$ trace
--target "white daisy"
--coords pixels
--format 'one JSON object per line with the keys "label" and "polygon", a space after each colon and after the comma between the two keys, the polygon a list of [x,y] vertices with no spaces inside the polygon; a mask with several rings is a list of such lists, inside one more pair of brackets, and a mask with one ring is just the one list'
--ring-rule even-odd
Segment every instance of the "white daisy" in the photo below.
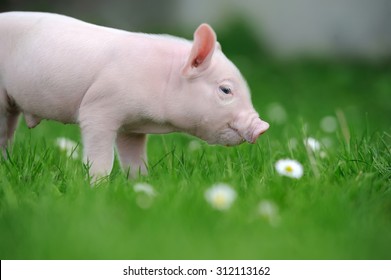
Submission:
{"label": "white daisy", "polygon": [[136,183],[133,187],[134,191],[137,193],[143,193],[149,196],[155,196],[156,194],[155,189],[150,185],[146,183]]}
{"label": "white daisy", "polygon": [[66,152],[67,156],[72,158],[75,159],[79,157],[78,148],[78,144],[75,142],[69,139],[62,137],[56,139],[56,144],[62,151]]}
{"label": "white daisy", "polygon": [[200,141],[196,140],[191,140],[193,141],[190,141],[188,145],[188,149],[190,152],[194,152],[200,150],[202,147]]}
{"label": "white daisy", "polygon": [[280,220],[278,207],[273,201],[267,200],[263,200],[259,203],[258,208],[258,212],[260,216],[268,221],[272,226],[276,226],[278,225]]}
{"label": "white daisy", "polygon": [[319,151],[321,147],[321,143],[315,139],[311,137],[307,137],[309,138],[304,139],[304,144],[310,149],[315,152]]}
{"label": "white daisy", "polygon": [[328,132],[326,133],[331,133],[336,131],[337,127],[337,121],[335,117],[333,116],[327,116],[321,119],[320,125],[323,131]]}
{"label": "white daisy", "polygon": [[303,168],[301,164],[297,161],[292,159],[281,159],[276,162],[275,167],[277,171],[280,175],[298,179],[302,177],[303,173]]}
{"label": "white daisy", "polygon": [[143,209],[147,209],[151,207],[153,204],[154,198],[148,195],[144,194],[140,195],[137,195],[136,198],[136,203],[139,207]]}
{"label": "white daisy", "polygon": [[270,104],[269,104],[266,110],[266,114],[267,114],[269,120],[273,123],[278,124],[282,124],[286,122],[287,118],[287,114],[285,109],[281,104],[277,103],[272,103]]}
{"label": "white daisy", "polygon": [[233,188],[226,184],[220,183],[214,185],[205,191],[205,197],[207,201],[211,204],[211,206],[218,210],[225,210],[229,209],[235,200],[237,196],[236,192]]}
{"label": "white daisy", "polygon": [[134,190],[137,194],[136,199],[136,203],[139,207],[143,209],[147,209],[151,207],[153,203],[156,193],[155,189],[150,184],[144,183],[136,183],[133,187]]}

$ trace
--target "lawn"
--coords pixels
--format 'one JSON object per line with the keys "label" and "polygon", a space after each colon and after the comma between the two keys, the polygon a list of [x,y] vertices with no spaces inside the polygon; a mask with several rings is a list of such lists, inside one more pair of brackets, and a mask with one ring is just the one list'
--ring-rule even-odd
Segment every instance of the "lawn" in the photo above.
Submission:
{"label": "lawn", "polygon": [[[245,56],[228,48],[229,55],[242,71],[249,83],[255,108],[265,120],[270,121],[271,127],[254,145],[246,144],[231,148],[212,146],[184,134],[150,135],[148,144],[149,176],[129,180],[117,162],[109,178],[92,188],[88,180],[87,171],[80,158],[74,159],[56,146],[57,137],[65,137],[81,144],[78,126],[44,121],[35,129],[29,130],[21,119],[9,160],[0,159],[0,259],[391,259],[391,75],[390,64],[366,64],[301,60],[282,63],[262,55]],[[238,195],[229,209],[219,211],[205,199],[205,191],[218,182],[228,184]],[[282,158],[295,159],[303,165],[304,175],[297,179],[282,176],[275,170],[275,163]],[[153,196],[134,191],[134,186],[140,182],[149,183],[157,194]],[[313,151],[303,143],[309,136],[321,142],[319,150]]]}

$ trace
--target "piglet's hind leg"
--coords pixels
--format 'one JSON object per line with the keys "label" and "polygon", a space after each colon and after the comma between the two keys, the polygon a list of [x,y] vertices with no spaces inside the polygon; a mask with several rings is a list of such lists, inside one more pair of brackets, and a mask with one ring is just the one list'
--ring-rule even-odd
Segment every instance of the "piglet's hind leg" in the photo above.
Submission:
{"label": "piglet's hind leg", "polygon": [[7,141],[7,118],[6,114],[0,111],[0,148],[2,152],[3,156],[6,156],[6,152],[5,152]]}
{"label": "piglet's hind leg", "polygon": [[[12,140],[17,124],[19,113],[16,109],[17,108],[10,107],[8,103],[6,104],[5,105],[6,99],[4,98],[1,99],[1,95],[0,97],[0,149],[4,157],[5,155],[6,157],[6,148],[7,146]],[[3,97],[5,96],[4,94]]]}

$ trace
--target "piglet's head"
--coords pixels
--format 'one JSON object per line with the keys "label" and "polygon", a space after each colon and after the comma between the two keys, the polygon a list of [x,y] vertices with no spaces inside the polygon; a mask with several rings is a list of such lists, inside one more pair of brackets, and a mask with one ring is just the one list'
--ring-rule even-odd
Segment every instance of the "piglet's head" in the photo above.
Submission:
{"label": "piglet's head", "polygon": [[194,40],[181,70],[183,89],[182,93],[185,97],[186,109],[184,120],[186,120],[184,130],[206,141],[211,144],[236,145],[246,141],[250,143],[255,143],[256,139],[269,128],[269,124],[260,119],[251,102],[249,87],[240,72],[236,67],[222,52],[220,45],[216,40],[216,35],[212,28],[206,24],[201,24],[194,33]]}

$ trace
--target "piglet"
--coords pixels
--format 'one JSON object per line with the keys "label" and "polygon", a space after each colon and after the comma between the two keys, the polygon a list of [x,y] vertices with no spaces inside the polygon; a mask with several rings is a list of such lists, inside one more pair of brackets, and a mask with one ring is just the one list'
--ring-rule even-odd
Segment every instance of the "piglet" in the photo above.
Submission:
{"label": "piglet", "polygon": [[251,102],[249,88],[238,69],[222,52],[213,30],[208,24],[201,24],[194,33],[194,40],[190,41],[172,36],[135,33],[94,25],[69,17],[57,14],[33,12],[9,12],[0,14],[0,146],[4,153],[7,143],[12,139],[20,112],[24,115],[28,127],[33,128],[44,118],[65,123],[76,123],[80,125],[84,149],[84,161],[90,164],[90,173],[95,178],[110,173],[113,165],[114,147],[116,143],[122,167],[134,174],[147,172],[146,135],[181,131],[198,137],[212,144],[237,145],[245,141],[252,143],[269,128],[269,124],[260,119]]}

